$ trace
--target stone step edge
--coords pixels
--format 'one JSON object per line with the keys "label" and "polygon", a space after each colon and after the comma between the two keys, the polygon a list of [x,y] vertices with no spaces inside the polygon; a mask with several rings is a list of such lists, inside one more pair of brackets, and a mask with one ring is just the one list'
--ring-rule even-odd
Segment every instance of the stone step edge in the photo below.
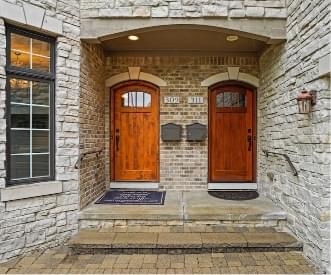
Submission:
{"label": "stone step edge", "polygon": [[[256,241],[248,240],[250,239],[246,237],[253,236],[249,233],[108,233],[92,232],[90,238],[86,235],[85,239],[80,239],[79,233],[68,242],[68,246],[73,249],[101,249],[112,250],[135,249],[146,249],[150,250],[157,249],[210,249],[230,250],[237,249],[241,250],[245,249],[249,250],[258,248],[261,249],[266,248],[270,249],[273,248],[279,251],[279,249],[302,249],[303,244],[287,233],[283,232],[271,233],[254,233],[256,239],[256,234],[259,234],[264,239]],[[177,243],[170,240],[169,242],[163,240],[163,243],[159,241],[159,235],[164,236],[171,237],[170,239],[182,238],[184,234],[191,237],[191,241],[189,240],[177,242]],[[144,236],[140,234],[145,234],[145,239],[149,234],[151,237],[148,241],[134,240],[139,236]],[[223,238],[207,240],[209,236],[219,237],[224,236],[224,242],[220,241]],[[122,241],[115,240],[116,236],[120,236]],[[233,241],[225,241],[230,236]],[[99,238],[107,236],[111,237],[109,239]],[[280,239],[285,238],[281,241],[275,241],[276,238]],[[93,242],[93,235],[98,237]],[[154,234],[154,240],[150,240],[153,239],[152,236]]]}

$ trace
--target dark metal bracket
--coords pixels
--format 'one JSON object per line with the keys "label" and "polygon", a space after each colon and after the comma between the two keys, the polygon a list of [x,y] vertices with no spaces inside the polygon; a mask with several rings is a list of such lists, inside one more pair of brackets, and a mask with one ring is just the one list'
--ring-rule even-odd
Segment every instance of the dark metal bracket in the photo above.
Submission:
{"label": "dark metal bracket", "polygon": [[262,150],[263,152],[266,156],[267,158],[269,155],[270,154],[283,156],[290,166],[294,176],[298,176],[298,172],[292,162],[287,154],[275,152],[264,150]]}
{"label": "dark metal bracket", "polygon": [[81,163],[86,156],[92,154],[96,154],[96,157],[99,158],[99,156],[103,150],[104,149],[101,149],[97,150],[93,150],[85,152],[81,154],[80,155],[79,159],[76,161],[75,165],[75,169],[79,169],[81,164]]}

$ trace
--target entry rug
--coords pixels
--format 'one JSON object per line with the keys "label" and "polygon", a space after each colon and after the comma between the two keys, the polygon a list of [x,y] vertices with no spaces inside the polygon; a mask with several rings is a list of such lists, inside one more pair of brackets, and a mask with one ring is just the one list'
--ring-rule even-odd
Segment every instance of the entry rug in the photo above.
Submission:
{"label": "entry rug", "polygon": [[126,191],[112,190],[107,192],[94,203],[99,204],[106,204],[127,205],[163,205],[164,203],[166,192],[164,191],[161,192],[157,191]]}

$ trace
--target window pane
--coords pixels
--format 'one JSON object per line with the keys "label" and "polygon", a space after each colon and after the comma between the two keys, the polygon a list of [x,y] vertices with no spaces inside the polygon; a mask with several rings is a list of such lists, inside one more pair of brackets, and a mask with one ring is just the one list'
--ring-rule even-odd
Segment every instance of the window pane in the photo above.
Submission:
{"label": "window pane", "polygon": [[11,102],[22,103],[30,104],[30,82],[26,80],[16,79],[11,79],[10,82],[10,90]]}
{"label": "window pane", "polygon": [[33,131],[32,132],[32,152],[35,153],[48,153],[49,151],[49,132],[47,131],[41,131],[35,130]]}
{"label": "window pane", "polygon": [[223,107],[223,93],[219,93],[218,95],[217,93],[216,100],[216,107]]}
{"label": "window pane", "polygon": [[245,107],[245,93],[237,92],[222,92],[224,93],[219,93],[216,98],[216,106],[219,107]]}
{"label": "window pane", "polygon": [[19,156],[14,155],[16,156],[11,156],[11,165],[10,163],[11,171],[11,178],[14,179],[22,178],[26,178],[30,177],[30,156],[21,156],[17,155]]}
{"label": "window pane", "polygon": [[43,129],[48,129],[49,127],[49,108],[47,107],[37,107],[33,106],[32,109],[32,128]]}
{"label": "window pane", "polygon": [[136,92],[129,92],[129,107],[135,107],[136,105]]}
{"label": "window pane", "polygon": [[28,130],[11,130],[10,138],[11,138],[10,142],[11,148],[10,153],[12,154],[25,153],[29,153],[30,151],[30,131]]}
{"label": "window pane", "polygon": [[47,105],[49,105],[49,83],[41,82],[33,82],[32,93],[32,104]]}
{"label": "window pane", "polygon": [[23,53],[18,51],[12,50],[11,51],[11,65],[14,66],[22,68],[30,68],[30,55],[27,53]]}
{"label": "window pane", "polygon": [[137,92],[136,94],[137,98],[137,102],[136,107],[143,107],[144,105],[144,93],[142,92]]}
{"label": "window pane", "polygon": [[11,104],[11,128],[30,128],[30,107],[28,106],[17,105]]}
{"label": "window pane", "polygon": [[45,71],[49,72],[50,71],[50,67],[49,58],[47,58],[39,56],[33,55],[32,58],[32,69],[36,70]]}
{"label": "window pane", "polygon": [[47,176],[49,176],[49,155],[47,154],[43,155],[33,155],[32,158],[32,177]]}
{"label": "window pane", "polygon": [[26,68],[30,68],[30,38],[18,34],[12,33],[11,36],[11,65],[18,67]]}
{"label": "window pane", "polygon": [[123,107],[127,107],[128,105],[128,93],[126,93],[122,95],[122,105]]}
{"label": "window pane", "polygon": [[150,107],[151,105],[151,95],[147,93],[144,93],[144,107]]}
{"label": "window pane", "polygon": [[34,54],[41,55],[45,57],[50,57],[50,43],[48,42],[35,39],[32,39],[32,53]]}

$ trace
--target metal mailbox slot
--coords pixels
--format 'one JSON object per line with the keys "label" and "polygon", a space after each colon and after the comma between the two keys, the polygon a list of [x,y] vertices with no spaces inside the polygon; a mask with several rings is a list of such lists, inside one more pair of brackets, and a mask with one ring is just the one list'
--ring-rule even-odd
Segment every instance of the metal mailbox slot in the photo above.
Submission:
{"label": "metal mailbox slot", "polygon": [[163,141],[180,141],[181,139],[182,126],[172,123],[167,123],[169,124],[162,125],[161,128],[161,137]]}
{"label": "metal mailbox slot", "polygon": [[207,135],[207,126],[199,123],[194,123],[186,126],[187,132],[187,141],[203,141],[206,139]]}

